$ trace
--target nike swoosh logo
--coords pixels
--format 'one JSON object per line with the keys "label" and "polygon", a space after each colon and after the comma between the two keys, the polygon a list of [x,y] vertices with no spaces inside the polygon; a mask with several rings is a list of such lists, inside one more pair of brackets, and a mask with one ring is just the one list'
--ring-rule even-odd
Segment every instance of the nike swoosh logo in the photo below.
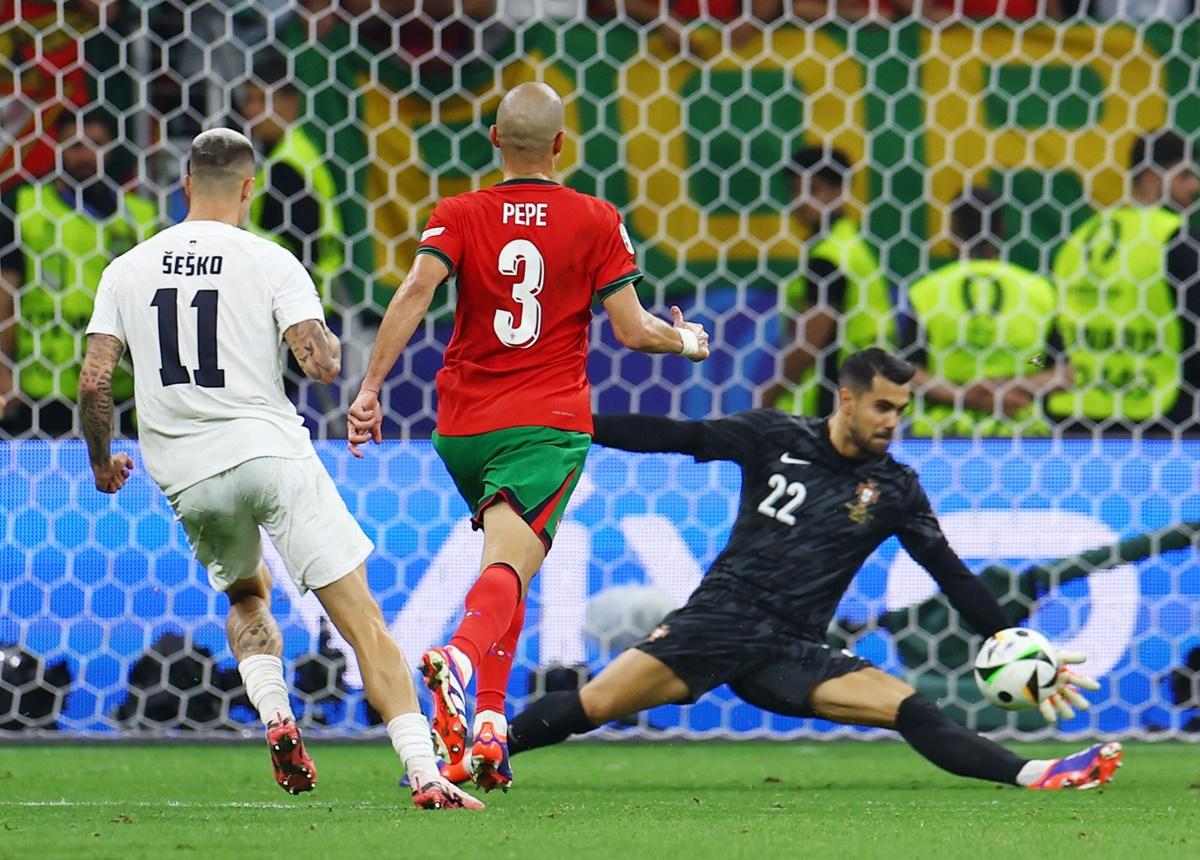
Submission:
{"label": "nike swoosh logo", "polygon": [[806,459],[795,458],[785,452],[780,458],[781,462],[785,464],[800,465],[810,465],[812,462]]}

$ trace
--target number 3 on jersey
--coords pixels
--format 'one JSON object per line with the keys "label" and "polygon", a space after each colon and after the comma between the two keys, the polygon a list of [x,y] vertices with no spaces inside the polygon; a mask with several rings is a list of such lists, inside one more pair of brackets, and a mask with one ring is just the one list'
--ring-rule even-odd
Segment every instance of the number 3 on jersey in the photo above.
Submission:
{"label": "number 3 on jersey", "polygon": [[[789,482],[786,476],[777,473],[768,478],[768,484],[771,489],[770,494],[762,501],[758,507],[759,512],[786,525],[791,526],[795,525],[796,519],[793,512],[802,504],[807,495],[807,487],[802,483],[797,481]],[[785,494],[791,498],[781,507],[777,507],[778,502]]]}
{"label": "number 3 on jersey", "polygon": [[498,261],[498,268],[501,274],[515,277],[524,263],[524,274],[520,281],[512,285],[512,297],[520,307],[520,324],[516,322],[513,314],[506,310],[495,310],[493,325],[496,335],[505,346],[520,349],[528,348],[534,345],[540,336],[542,309],[536,297],[543,289],[544,259],[536,246],[528,240],[519,239],[508,242],[502,249]]}

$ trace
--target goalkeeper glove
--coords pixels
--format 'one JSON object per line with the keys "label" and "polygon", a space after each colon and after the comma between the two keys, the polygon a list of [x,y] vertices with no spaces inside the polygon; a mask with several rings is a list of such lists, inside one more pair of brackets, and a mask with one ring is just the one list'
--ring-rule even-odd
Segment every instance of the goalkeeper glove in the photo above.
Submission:
{"label": "goalkeeper glove", "polygon": [[1093,679],[1072,671],[1069,666],[1086,662],[1086,656],[1078,653],[1058,652],[1059,667],[1056,690],[1039,704],[1040,713],[1048,723],[1055,724],[1059,719],[1068,720],[1076,715],[1076,709],[1087,710],[1091,704],[1079,693],[1079,688],[1092,691],[1099,690],[1100,684]]}

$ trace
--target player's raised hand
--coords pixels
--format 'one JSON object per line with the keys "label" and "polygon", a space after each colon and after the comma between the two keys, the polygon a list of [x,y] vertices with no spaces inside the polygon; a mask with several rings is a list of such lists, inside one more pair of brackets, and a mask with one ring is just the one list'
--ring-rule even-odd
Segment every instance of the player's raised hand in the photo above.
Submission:
{"label": "player's raised hand", "polygon": [[1080,664],[1086,661],[1086,655],[1069,652],[1059,652],[1058,657],[1060,667],[1058,675],[1058,685],[1054,693],[1047,697],[1039,706],[1039,710],[1048,723],[1055,724],[1059,719],[1068,720],[1076,716],[1076,710],[1088,710],[1091,704],[1079,693],[1079,688],[1093,691],[1099,689],[1100,684],[1092,678],[1073,672],[1068,666]]}
{"label": "player's raised hand", "polygon": [[[686,321],[680,307],[672,305],[671,309],[672,321],[673,326],[681,331],[684,347],[682,354],[694,362],[699,362],[709,357],[709,336],[701,324]],[[691,344],[691,338],[695,338],[696,344]]]}
{"label": "player's raised hand", "polygon": [[110,456],[104,464],[92,464],[95,480],[95,486],[99,491],[110,494],[118,492],[125,484],[133,468],[133,464],[129,456],[124,453],[119,453],[114,456]]}
{"label": "player's raised hand", "polygon": [[350,451],[357,459],[365,456],[358,446],[373,440],[376,444],[381,444],[383,412],[377,392],[371,389],[362,388],[351,405],[347,416],[348,446]]}

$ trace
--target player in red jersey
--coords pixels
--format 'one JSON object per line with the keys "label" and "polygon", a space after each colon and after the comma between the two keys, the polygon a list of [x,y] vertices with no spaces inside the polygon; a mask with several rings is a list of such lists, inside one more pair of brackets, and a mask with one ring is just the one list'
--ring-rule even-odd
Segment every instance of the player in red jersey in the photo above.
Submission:
{"label": "player in red jersey", "polygon": [[[485,791],[510,785],[504,700],[513,655],[523,625],[528,585],[544,558],[571,493],[580,476],[593,431],[586,363],[592,302],[604,305],[617,339],[627,347],[646,353],[677,353],[699,362],[708,356],[708,334],[672,307],[673,326],[645,311],[633,287],[641,278],[631,243],[614,206],[556,183],[554,175],[565,136],[563,100],[543,83],[525,83],[505,94],[488,136],[501,153],[504,181],[493,187],[442,200],[427,223],[411,271],[387,307],[362,386],[347,416],[350,451],[361,457],[360,444],[381,441],[382,408],[378,397],[383,381],[429,308],[436,286],[455,273],[458,291],[454,333],[437,379],[439,405],[434,444],[485,535],[481,574],[465,599],[466,613],[449,644],[424,653],[421,668],[435,701],[434,736],[453,778],[471,776]],[[476,713],[471,736],[467,729],[465,687],[476,678]]]}

